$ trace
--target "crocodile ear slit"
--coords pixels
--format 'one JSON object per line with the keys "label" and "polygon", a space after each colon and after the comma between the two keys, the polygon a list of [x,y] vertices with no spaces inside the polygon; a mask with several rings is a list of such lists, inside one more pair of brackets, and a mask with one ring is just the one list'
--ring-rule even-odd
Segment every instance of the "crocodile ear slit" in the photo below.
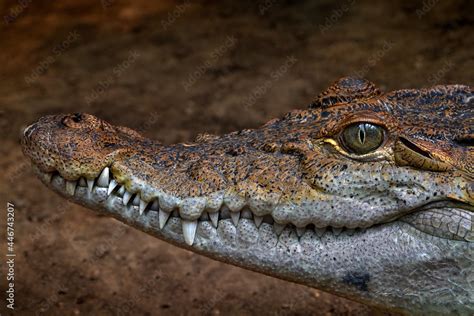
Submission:
{"label": "crocodile ear slit", "polygon": [[418,169],[441,172],[446,171],[452,169],[451,165],[445,162],[436,159],[431,156],[429,152],[419,147],[414,143],[405,138],[401,137],[395,142],[394,152],[395,160],[398,165],[403,166],[410,166]]}

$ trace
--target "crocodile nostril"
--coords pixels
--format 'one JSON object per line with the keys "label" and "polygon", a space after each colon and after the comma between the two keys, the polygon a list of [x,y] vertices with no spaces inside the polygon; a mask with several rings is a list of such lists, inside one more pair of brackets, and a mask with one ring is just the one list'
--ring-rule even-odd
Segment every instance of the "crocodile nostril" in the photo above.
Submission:
{"label": "crocodile nostril", "polygon": [[81,122],[82,120],[82,114],[80,113],[74,113],[72,117],[72,120],[77,123]]}

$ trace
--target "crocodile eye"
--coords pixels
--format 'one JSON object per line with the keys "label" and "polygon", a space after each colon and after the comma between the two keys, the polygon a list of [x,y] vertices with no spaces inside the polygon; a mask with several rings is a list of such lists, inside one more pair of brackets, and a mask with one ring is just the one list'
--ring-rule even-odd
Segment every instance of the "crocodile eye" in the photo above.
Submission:
{"label": "crocodile eye", "polygon": [[368,123],[357,123],[349,126],[344,130],[341,135],[341,139],[343,146],[351,152],[359,155],[366,154],[377,149],[382,143],[384,139],[384,130],[382,127]]}

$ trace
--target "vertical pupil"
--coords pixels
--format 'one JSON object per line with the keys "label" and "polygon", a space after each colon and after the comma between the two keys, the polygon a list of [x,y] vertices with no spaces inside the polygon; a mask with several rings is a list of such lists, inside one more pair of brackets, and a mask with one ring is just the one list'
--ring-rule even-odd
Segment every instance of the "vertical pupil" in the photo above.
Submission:
{"label": "vertical pupil", "polygon": [[361,124],[360,126],[359,124],[359,139],[361,144],[364,144],[365,142],[365,125]]}

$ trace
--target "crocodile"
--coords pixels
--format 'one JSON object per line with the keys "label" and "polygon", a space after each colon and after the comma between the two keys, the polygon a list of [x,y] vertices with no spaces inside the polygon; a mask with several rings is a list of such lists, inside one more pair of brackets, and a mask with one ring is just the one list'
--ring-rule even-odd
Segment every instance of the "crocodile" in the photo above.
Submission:
{"label": "crocodile", "polygon": [[83,113],[52,115],[42,117],[23,131],[22,147],[36,173],[44,184],[64,197],[175,245],[223,262],[325,291],[372,306],[404,314],[455,315],[472,315],[474,311],[474,248],[473,213],[474,209],[473,156],[474,90],[468,85],[439,85],[428,88],[383,92],[371,82],[361,78],[345,77],[338,80],[315,98],[307,109],[294,110],[255,129],[247,129],[220,136],[201,134],[193,142],[168,145],[150,139],[131,129],[110,124],[92,115]]}

